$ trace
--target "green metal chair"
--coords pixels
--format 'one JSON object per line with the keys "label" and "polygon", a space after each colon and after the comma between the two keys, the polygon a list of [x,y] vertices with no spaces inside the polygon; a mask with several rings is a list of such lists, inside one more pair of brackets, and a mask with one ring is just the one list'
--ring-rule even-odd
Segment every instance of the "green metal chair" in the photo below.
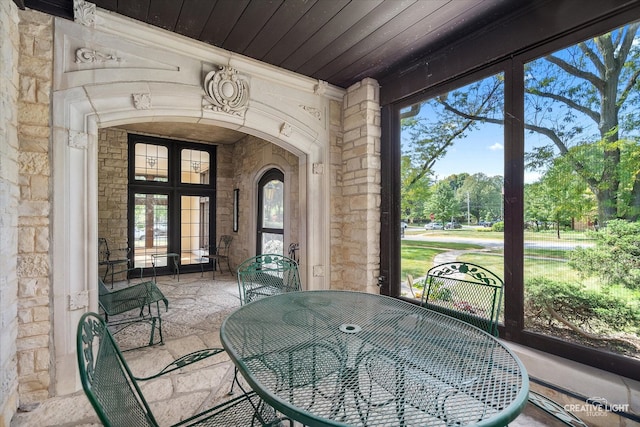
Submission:
{"label": "green metal chair", "polygon": [[[216,269],[222,272],[220,260],[224,260],[226,263],[230,274],[231,272],[230,262],[229,259],[230,251],[230,247],[233,237],[229,235],[222,235],[217,246],[210,246],[208,255],[203,255],[202,258],[207,258],[213,260],[213,277],[215,280],[215,273]],[[201,271],[203,275],[203,264],[201,264]]]}
{"label": "green metal chair", "polygon": [[244,261],[238,266],[237,275],[241,305],[245,304],[257,299],[272,295],[301,290],[301,285],[298,267],[298,263],[289,257],[277,254],[263,254],[248,259]]}
{"label": "green metal chair", "polygon": [[[263,254],[248,259],[244,261],[238,266],[237,273],[240,301],[241,305],[269,296],[288,292],[301,291],[301,285],[298,267],[298,263],[291,258],[278,254]],[[238,382],[237,369],[236,369],[229,395],[233,394],[234,385]]]}
{"label": "green metal chair", "polygon": [[[129,257],[132,248],[126,248],[110,249],[106,238],[98,238],[98,264],[99,268],[105,267],[102,280],[106,281],[107,276],[111,275],[111,284],[113,288],[114,276],[119,274],[126,273],[128,281],[129,276],[129,272],[135,270]],[[125,253],[120,257],[115,257],[114,254],[115,251]],[[140,276],[142,279],[142,269],[140,269]]]}
{"label": "green metal chair", "polygon": [[482,329],[493,335],[498,337],[498,322],[504,285],[503,280],[492,272],[481,266],[475,264],[455,261],[438,265],[428,270],[425,281],[425,286],[421,303],[425,307],[459,319]]}
{"label": "green metal chair", "polygon": [[[115,426],[130,427],[157,427],[158,423],[141,391],[138,382],[158,377],[225,351],[219,348],[204,349],[181,357],[168,365],[155,375],[139,379],[133,375],[127,363],[104,322],[96,313],[86,313],[81,317],[77,331],[77,357],[81,382],[85,393],[103,425],[107,427]],[[263,402],[255,393],[251,391],[184,420],[173,426],[278,426],[283,419],[278,417],[274,409]]]}
{"label": "green metal chair", "polygon": [[[121,289],[113,291],[109,291],[103,282],[102,278],[98,277],[99,295],[99,305],[103,312],[105,321],[114,331],[115,334],[136,323],[149,323],[151,326],[151,332],[149,342],[149,346],[163,342],[161,313],[160,308],[161,300],[165,306],[165,310],[168,310],[168,300],[154,282],[150,281],[140,283]],[[125,316],[121,316],[114,321],[113,317],[135,310],[139,310],[138,315]],[[155,332],[157,328],[159,336],[159,342],[155,342]],[[152,307],[155,303],[155,315],[152,311]],[[145,314],[145,308],[148,310]]]}

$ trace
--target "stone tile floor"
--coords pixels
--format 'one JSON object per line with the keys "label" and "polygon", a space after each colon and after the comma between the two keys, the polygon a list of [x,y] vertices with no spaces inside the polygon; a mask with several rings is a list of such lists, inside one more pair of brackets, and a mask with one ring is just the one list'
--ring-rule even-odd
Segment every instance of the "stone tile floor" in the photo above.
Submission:
{"label": "stone tile floor", "polygon": [[[158,285],[169,300],[169,310],[162,313],[164,344],[127,351],[124,355],[134,375],[140,377],[153,374],[176,358],[193,351],[205,348],[220,347],[219,328],[224,318],[239,306],[238,287],[234,276],[230,274],[217,275],[214,281],[207,275],[201,277],[200,273],[180,275],[180,280],[171,276],[158,277]],[[159,423],[164,426],[173,424],[229,398],[228,393],[234,374],[234,367],[224,352],[190,367],[141,384],[142,391]],[[10,427],[34,426],[87,427],[101,425],[83,392],[79,391],[71,395],[55,397],[37,405],[30,405],[21,409],[12,420]],[[565,425],[529,404],[524,412],[510,425],[520,427],[555,426]],[[149,325],[141,324],[116,334],[116,340],[122,349],[131,348],[143,344],[149,333]],[[544,388],[536,387],[537,391],[544,393]]]}

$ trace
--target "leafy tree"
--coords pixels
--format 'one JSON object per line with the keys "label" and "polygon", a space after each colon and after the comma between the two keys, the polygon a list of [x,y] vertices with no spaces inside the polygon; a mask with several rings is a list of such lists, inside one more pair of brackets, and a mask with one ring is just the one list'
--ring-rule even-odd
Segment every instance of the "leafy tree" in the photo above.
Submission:
{"label": "leafy tree", "polygon": [[578,247],[570,253],[569,265],[585,276],[592,275],[599,277],[606,283],[622,285],[631,289],[640,289],[640,222],[628,222],[624,220],[611,220],[599,232],[591,232],[591,236],[595,239],[595,245],[591,247]]}
{"label": "leafy tree", "polygon": [[[549,144],[537,147],[527,155],[527,167],[545,170],[557,156],[565,157],[575,173],[587,184],[597,201],[600,222],[619,216],[634,220],[640,216],[640,169],[633,166],[632,158],[638,160],[638,128],[640,116],[636,109],[640,101],[640,45],[634,42],[640,24],[635,23],[575,45],[527,64],[525,72],[526,131],[547,137]],[[503,75],[498,75],[480,81],[459,90],[444,94],[427,102],[436,115],[427,121],[416,120],[411,126],[413,140],[423,149],[425,157],[433,161],[443,155],[456,139],[462,138],[480,123],[503,124]],[[430,163],[425,160],[422,167],[429,171]]]}
{"label": "leafy tree", "polygon": [[580,218],[593,207],[593,198],[587,190],[585,182],[579,178],[565,157],[555,159],[552,166],[543,177],[541,181],[544,196],[547,200],[547,205],[549,209],[547,218],[552,220],[556,226],[557,237],[560,238],[560,226],[562,222],[569,222],[574,218]]}
{"label": "leafy tree", "polygon": [[428,176],[416,177],[417,171],[411,165],[411,160],[409,156],[403,156],[401,160],[402,164],[401,171],[401,217],[411,222],[418,218],[424,218],[425,203],[430,194],[430,184]]}
{"label": "leafy tree", "polygon": [[540,231],[540,224],[548,221],[552,215],[552,200],[549,198],[544,185],[540,180],[538,182],[530,184],[525,184],[524,192],[525,196],[525,221],[535,224],[536,231]]}
{"label": "leafy tree", "polygon": [[502,195],[501,192],[503,181],[502,176],[498,176],[490,177],[482,173],[478,173],[471,175],[467,175],[463,183],[457,191],[457,196],[466,210],[467,200],[470,214],[479,221],[484,218],[485,219],[492,220],[500,216],[500,211]]}
{"label": "leafy tree", "polygon": [[435,184],[435,191],[429,199],[426,206],[425,216],[429,216],[432,212],[434,214],[436,220],[444,222],[448,221],[453,217],[460,215],[459,204],[455,197],[455,193],[452,184],[455,181],[443,180]]}

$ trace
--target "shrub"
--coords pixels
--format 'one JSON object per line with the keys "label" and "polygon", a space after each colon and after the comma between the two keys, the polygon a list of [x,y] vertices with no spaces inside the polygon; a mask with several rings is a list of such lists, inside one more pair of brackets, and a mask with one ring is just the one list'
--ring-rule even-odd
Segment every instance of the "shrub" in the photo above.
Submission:
{"label": "shrub", "polygon": [[501,221],[493,224],[491,228],[492,231],[503,232],[504,230],[504,223],[505,222]]}
{"label": "shrub", "polygon": [[597,232],[592,231],[588,234],[595,239],[595,246],[586,248],[579,247],[571,253],[569,265],[584,276],[592,275],[600,278],[610,284],[619,284],[631,289],[640,289],[640,222],[631,223],[623,220],[613,220],[608,222],[606,226]]}
{"label": "shrub", "polygon": [[613,331],[625,331],[638,333],[640,329],[640,307],[621,298],[610,294],[606,290],[600,291],[591,290],[580,284],[556,281],[541,277],[528,280],[525,287],[525,308],[528,318],[545,320],[550,325],[556,321],[584,335],[589,335],[593,333],[608,335]]}

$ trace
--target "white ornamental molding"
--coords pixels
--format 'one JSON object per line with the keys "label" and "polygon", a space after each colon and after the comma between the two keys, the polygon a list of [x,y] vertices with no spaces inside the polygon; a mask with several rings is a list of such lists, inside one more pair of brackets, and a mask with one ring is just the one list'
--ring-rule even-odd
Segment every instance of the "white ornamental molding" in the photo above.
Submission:
{"label": "white ornamental molding", "polygon": [[249,87],[247,78],[239,73],[235,68],[224,66],[220,66],[218,69],[210,72],[205,76],[204,83],[204,89],[206,94],[206,98],[211,104],[204,107],[204,108],[243,117],[248,106],[249,94]]}
{"label": "white ornamental molding", "polygon": [[133,93],[132,96],[134,107],[139,110],[146,110],[151,108],[151,93]]}
{"label": "white ornamental molding", "polygon": [[121,59],[111,54],[100,52],[96,50],[89,48],[84,47],[76,49],[76,63],[91,63],[114,62],[120,62]]}
{"label": "white ornamental molding", "polygon": [[315,86],[314,91],[315,94],[320,96],[324,95],[328,87],[328,83],[326,81],[318,80],[318,82]]}
{"label": "white ornamental molding", "polygon": [[324,174],[324,164],[322,163],[313,163],[312,168],[313,175],[314,174],[316,174],[320,175]]}
{"label": "white ornamental molding", "polygon": [[282,135],[286,137],[290,137],[292,133],[293,130],[291,125],[285,122],[281,125],[280,130],[280,135]]}
{"label": "white ornamental molding", "polygon": [[96,19],[96,5],[92,3],[88,2],[84,0],[73,0],[74,18],[75,22],[88,27],[93,28],[95,27]]}
{"label": "white ornamental molding", "polygon": [[312,107],[300,104],[299,107],[301,108],[319,121],[321,120],[321,114],[320,110],[314,107]]}
{"label": "white ornamental molding", "polygon": [[88,134],[83,132],[69,131],[69,136],[68,145],[73,148],[82,149],[87,149],[88,145]]}

